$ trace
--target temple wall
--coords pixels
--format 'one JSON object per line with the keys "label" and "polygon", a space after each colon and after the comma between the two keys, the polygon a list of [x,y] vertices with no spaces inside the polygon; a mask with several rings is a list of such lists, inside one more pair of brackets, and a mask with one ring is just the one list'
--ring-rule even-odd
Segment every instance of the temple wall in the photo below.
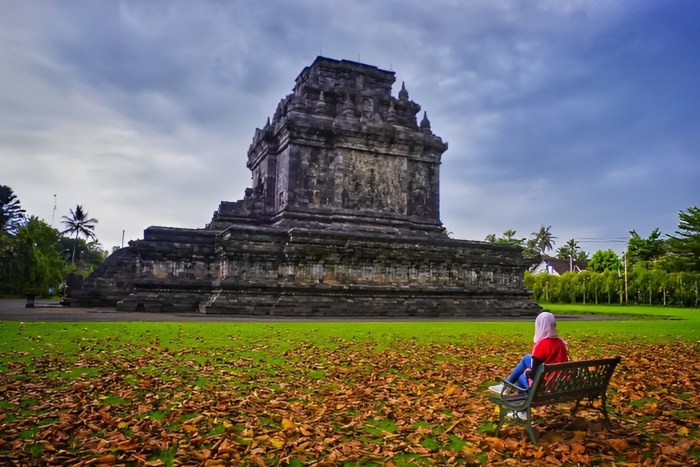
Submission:
{"label": "temple wall", "polygon": [[229,242],[222,246],[222,285],[229,283],[265,284],[272,281],[280,287],[289,282],[301,286],[314,286],[319,284],[349,286],[356,284],[407,287],[429,285],[469,289],[500,288],[521,289],[523,285],[522,275],[516,274],[527,266],[523,261],[517,261],[517,249],[492,248],[488,243],[449,240],[437,242],[416,240],[404,242],[399,239],[374,237],[370,240],[360,240],[337,233],[319,232],[317,237],[301,237],[298,230],[289,233],[260,235],[255,237],[237,238],[234,233]]}
{"label": "temple wall", "polygon": [[[437,313],[441,316],[491,315],[495,313],[526,314],[537,310],[523,284],[522,273],[527,266],[517,248],[478,242],[444,239],[401,238],[384,235],[367,235],[350,232],[250,227],[232,227],[220,235],[214,244],[178,242],[177,250],[188,260],[174,259],[175,252],[171,244],[138,244],[142,252],[137,261],[137,278],[132,282],[133,293],[119,302],[118,309],[162,312],[199,310],[204,313],[220,313],[270,315],[282,313],[295,316],[339,316],[345,313],[360,315],[392,316]],[[362,302],[374,303],[369,309],[356,308]]]}
{"label": "temple wall", "polygon": [[[238,232],[231,228],[229,241],[221,245],[224,275],[216,284],[217,293],[200,306],[200,311],[207,313],[282,314],[299,316],[337,316],[346,312],[361,315],[396,315],[418,313],[438,313],[442,316],[490,315],[498,312],[516,315],[534,313],[537,309],[523,285],[522,273],[527,266],[517,248],[468,241],[424,239],[408,239],[295,229],[285,232]],[[362,302],[369,301],[372,296],[373,305],[366,309],[356,308]]]}

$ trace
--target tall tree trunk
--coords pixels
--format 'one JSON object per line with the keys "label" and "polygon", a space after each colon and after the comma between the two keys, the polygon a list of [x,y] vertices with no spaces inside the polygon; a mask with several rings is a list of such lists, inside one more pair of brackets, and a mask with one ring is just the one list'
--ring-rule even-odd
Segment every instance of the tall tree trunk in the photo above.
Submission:
{"label": "tall tree trunk", "polygon": [[76,232],[74,246],[72,254],[72,257],[71,264],[74,264],[76,250],[77,246],[78,232]]}
{"label": "tall tree trunk", "polygon": [[666,306],[666,287],[664,286],[662,291],[663,295],[663,305]]}

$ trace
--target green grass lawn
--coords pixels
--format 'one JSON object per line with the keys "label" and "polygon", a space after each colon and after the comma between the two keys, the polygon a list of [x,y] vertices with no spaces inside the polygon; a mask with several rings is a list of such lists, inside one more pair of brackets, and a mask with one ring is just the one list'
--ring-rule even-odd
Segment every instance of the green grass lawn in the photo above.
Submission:
{"label": "green grass lawn", "polygon": [[700,309],[655,307],[649,306],[579,305],[544,304],[543,307],[557,315],[577,314],[612,318],[605,321],[580,321],[572,322],[562,319],[558,326],[562,334],[569,332],[609,339],[626,339],[637,340],[641,339],[650,342],[664,342],[664,340],[678,338],[696,342],[700,337]]}
{"label": "green grass lawn", "polygon": [[[551,407],[535,415],[542,443],[533,448],[518,427],[506,429],[500,438],[493,437],[495,414],[487,401],[485,388],[506,371],[532,346],[533,321],[515,322],[406,322],[122,323],[0,322],[0,463],[63,464],[79,461],[107,464],[191,465],[195,464],[304,465],[316,462],[340,465],[398,465],[544,463],[618,463],[663,460],[685,464],[697,462],[700,451],[697,439],[700,410],[696,394],[700,333],[700,310],[661,308],[545,305],[561,318],[558,327],[576,359],[620,355],[624,358],[611,383],[609,403],[615,426],[604,431],[595,415],[570,417],[565,408]],[[570,320],[563,314],[612,314],[614,319]]]}
{"label": "green grass lawn", "polygon": [[616,316],[625,316],[655,318],[672,318],[681,319],[700,320],[700,309],[696,308],[680,308],[656,306],[635,305],[633,306],[580,304],[541,304],[544,308],[554,313],[565,314],[586,314]]}

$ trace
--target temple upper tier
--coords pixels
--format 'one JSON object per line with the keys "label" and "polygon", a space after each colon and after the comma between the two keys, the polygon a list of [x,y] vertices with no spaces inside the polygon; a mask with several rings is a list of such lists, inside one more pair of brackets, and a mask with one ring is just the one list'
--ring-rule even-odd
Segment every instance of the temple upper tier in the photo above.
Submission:
{"label": "temple upper tier", "polygon": [[345,225],[361,231],[406,232],[439,235],[445,234],[440,220],[439,171],[441,157],[448,145],[433,133],[425,112],[419,125],[416,118],[422,107],[411,100],[403,83],[397,98],[390,95],[395,79],[394,72],[355,62],[318,57],[311,66],[305,68],[296,79],[293,91],[280,101],[272,119],[256,131],[247,156],[247,166],[252,174],[252,188],[247,189],[243,199],[235,202],[221,202],[208,228],[221,229],[232,223],[245,223],[291,227],[296,225],[337,228]]}

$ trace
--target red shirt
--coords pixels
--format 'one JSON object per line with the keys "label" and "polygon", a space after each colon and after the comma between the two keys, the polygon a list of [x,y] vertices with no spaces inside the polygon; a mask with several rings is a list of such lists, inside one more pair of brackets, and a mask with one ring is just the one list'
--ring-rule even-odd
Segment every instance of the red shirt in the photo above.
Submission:
{"label": "red shirt", "polygon": [[532,357],[537,359],[546,364],[561,363],[569,361],[566,345],[562,339],[558,337],[543,338],[533,346],[532,353]]}

